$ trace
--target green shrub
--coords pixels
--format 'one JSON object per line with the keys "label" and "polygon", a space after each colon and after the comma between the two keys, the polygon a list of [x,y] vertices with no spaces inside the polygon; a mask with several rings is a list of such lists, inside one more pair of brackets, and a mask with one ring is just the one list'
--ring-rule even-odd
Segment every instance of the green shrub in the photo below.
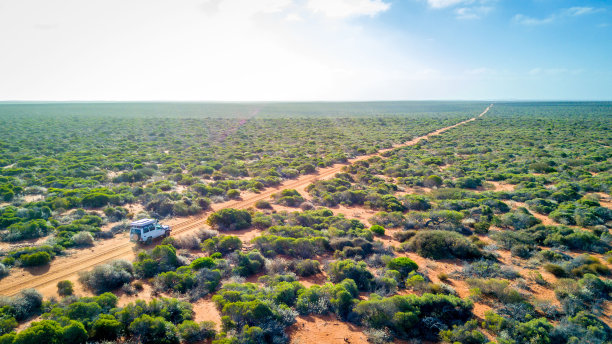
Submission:
{"label": "green shrub", "polygon": [[178,329],[181,339],[187,343],[192,343],[202,341],[207,339],[214,338],[216,334],[215,327],[215,323],[207,321],[199,323],[199,324],[191,320],[187,320],[182,323],[178,325]]}
{"label": "green shrub", "polygon": [[478,247],[471,242],[467,238],[456,232],[437,230],[430,230],[428,231],[420,231],[408,241],[407,247],[423,257],[435,259],[455,258],[466,259],[472,259],[480,257],[482,255]]}
{"label": "green shrub", "polygon": [[85,287],[98,294],[116,289],[129,282],[133,279],[133,271],[132,264],[126,261],[118,260],[108,264],[96,266],[93,270],[80,273],[79,280]]}
{"label": "green shrub", "polygon": [[83,344],[87,341],[89,337],[87,332],[83,324],[77,321],[72,320],[69,325],[65,326],[62,330],[62,342],[68,344]]}
{"label": "green shrub", "polygon": [[471,320],[460,326],[454,325],[452,329],[440,331],[440,336],[443,341],[451,343],[472,344],[482,344],[487,343],[487,339],[484,334],[477,330],[478,325],[476,320]]}
{"label": "green shrub", "polygon": [[173,270],[180,265],[176,252],[176,250],[173,246],[167,245],[159,245],[149,252],[141,251],[138,255],[136,260],[134,263],[134,270],[137,275],[145,278],[152,277],[158,273]]}
{"label": "green shrub", "polygon": [[205,240],[202,244],[203,250],[210,253],[219,252],[222,254],[226,254],[242,249],[242,241],[236,236],[226,236],[224,235],[215,237]]}
{"label": "green shrub", "polygon": [[504,226],[511,227],[517,230],[525,229],[541,223],[541,221],[533,216],[525,208],[520,208],[519,210],[513,211],[508,213],[501,216],[501,224]]}
{"label": "green shrub", "polygon": [[81,201],[82,205],[85,207],[90,207],[95,208],[104,206],[108,204],[110,200],[110,196],[106,194],[100,193],[93,193],[91,194],[85,195]]}
{"label": "green shrub", "polygon": [[58,294],[61,296],[68,296],[73,294],[73,283],[68,280],[64,280],[57,283]]}
{"label": "green shrub", "polygon": [[419,195],[406,195],[404,202],[404,207],[409,210],[420,211],[425,211],[430,209],[431,205],[429,201],[426,197]]}
{"label": "green shrub", "polygon": [[491,310],[485,311],[485,316],[484,320],[481,324],[482,327],[494,333],[498,333],[502,330],[507,327],[507,320],[501,316],[497,314]]}
{"label": "green shrub", "polygon": [[53,231],[53,226],[48,223],[45,219],[35,219],[25,222],[20,222],[12,224],[8,227],[6,232],[2,234],[2,240],[11,242],[42,237],[48,234]]}
{"label": "green shrub", "polygon": [[506,266],[501,265],[494,261],[482,259],[471,263],[465,264],[464,265],[461,271],[461,275],[468,277],[491,278],[493,277],[498,278],[514,279],[521,276],[520,274],[514,270]]}
{"label": "green shrub", "polygon": [[94,239],[92,235],[88,232],[80,232],[72,236],[72,240],[76,246],[93,246],[94,244]]}
{"label": "green shrub", "polygon": [[358,296],[358,290],[357,286],[353,280],[347,279],[337,284],[327,283],[323,285],[315,285],[300,292],[296,302],[296,309],[299,313],[304,315],[311,314],[325,314],[329,312],[335,313],[343,319],[351,312],[354,304],[354,298]]}
{"label": "green shrub", "polygon": [[427,187],[439,187],[442,185],[443,181],[439,176],[435,175],[430,175],[424,179],[423,184]]}
{"label": "green shrub", "polygon": [[198,270],[204,268],[213,269],[216,265],[216,264],[213,258],[209,257],[201,257],[196,259],[191,262],[190,267],[195,270]]}
{"label": "green shrub", "polygon": [[51,260],[51,255],[47,252],[34,252],[36,253],[29,254],[25,254],[20,257],[20,262],[21,260],[22,265],[30,267],[32,266],[36,266],[47,265]]}
{"label": "green shrub", "polygon": [[544,270],[552,274],[557,277],[565,277],[568,275],[564,268],[562,266],[555,264],[549,263],[544,265]]}
{"label": "green shrub", "polygon": [[518,303],[523,301],[524,297],[517,291],[509,286],[509,282],[504,280],[496,279],[468,279],[467,282],[472,288],[479,288],[482,294],[495,297],[502,302],[507,303]]}
{"label": "green shrub", "polygon": [[328,276],[332,282],[337,283],[347,279],[351,279],[356,283],[359,290],[369,290],[373,279],[373,275],[368,270],[364,261],[359,262],[349,259],[331,262],[329,266]]}
{"label": "green shrub", "polygon": [[270,209],[272,208],[271,204],[267,201],[263,200],[259,200],[255,203],[255,207],[258,209]]}
{"label": "green shrub", "polygon": [[548,322],[545,318],[537,318],[524,323],[518,323],[515,327],[512,332],[512,338],[518,343],[551,344],[550,338],[550,334],[554,326]]}
{"label": "green shrub", "polygon": [[304,277],[314,275],[320,272],[320,263],[316,260],[307,259],[303,260],[293,260],[290,262],[289,269],[299,276]]}
{"label": "green shrub", "polygon": [[355,306],[354,311],[366,326],[377,329],[388,328],[402,338],[419,338],[427,340],[438,340],[438,331],[433,329],[443,326],[447,327],[462,324],[470,317],[473,305],[470,301],[466,301],[454,296],[426,294],[418,296],[412,294],[404,296],[397,295],[386,298],[372,297],[368,300],[361,301]]}
{"label": "green shrub", "polygon": [[18,333],[14,339],[14,343],[23,344],[38,344],[42,343],[55,344],[63,344],[63,329],[57,322],[50,320],[41,320],[43,321],[34,322],[26,329]]}
{"label": "green shrub", "polygon": [[141,343],[146,344],[152,343],[161,344],[177,344],[180,342],[177,328],[172,323],[167,321],[162,317],[152,317],[146,314],[144,314],[134,320],[129,326],[129,330]]}
{"label": "green shrub", "polygon": [[521,258],[526,259],[531,257],[532,255],[533,248],[527,245],[514,245],[516,246],[512,247],[511,252],[512,256],[520,257]]}
{"label": "green shrub", "polygon": [[109,341],[116,340],[121,334],[123,329],[123,325],[112,315],[108,314],[102,314],[94,321],[91,327],[91,335],[92,339],[100,341]]}
{"label": "green shrub", "polygon": [[207,218],[207,223],[211,226],[220,230],[237,230],[247,228],[251,226],[251,214],[247,211],[243,210],[239,210],[231,208],[226,208],[213,213]]}
{"label": "green shrub", "polygon": [[411,238],[415,235],[416,235],[417,231],[413,230],[408,230],[406,231],[399,231],[394,233],[393,236],[396,240],[403,243]]}
{"label": "green shrub", "polygon": [[259,252],[255,250],[244,254],[242,252],[238,252],[237,263],[234,269],[233,268],[233,273],[243,277],[247,277],[256,273],[260,271],[264,267],[265,259]]}
{"label": "green shrub", "polygon": [[7,307],[9,308],[5,308],[16,320],[20,322],[40,313],[43,301],[42,295],[34,289],[24,289],[17,295],[10,297],[0,297],[0,309]]}
{"label": "green shrub", "polygon": [[240,190],[234,189],[230,189],[226,192],[226,196],[230,199],[239,199],[240,197]]}
{"label": "green shrub", "polygon": [[380,236],[384,236],[385,234],[385,228],[379,225],[374,225],[370,227],[370,229],[375,235]]}
{"label": "green shrub", "polygon": [[409,273],[418,269],[418,265],[414,261],[409,258],[405,257],[397,257],[399,258],[394,258],[390,260],[387,264],[387,268],[393,270],[399,271],[402,277],[406,277]]}
{"label": "green shrub", "polygon": [[485,221],[482,221],[474,223],[474,231],[476,234],[480,234],[483,235],[488,233],[491,224],[489,222]]}

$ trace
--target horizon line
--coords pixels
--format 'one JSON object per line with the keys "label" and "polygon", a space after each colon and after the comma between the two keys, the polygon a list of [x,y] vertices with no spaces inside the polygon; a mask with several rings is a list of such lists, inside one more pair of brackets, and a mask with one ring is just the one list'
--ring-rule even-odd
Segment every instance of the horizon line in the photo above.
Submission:
{"label": "horizon line", "polygon": [[132,100],[0,100],[0,104],[7,104],[11,103],[15,104],[24,103],[217,103],[221,104],[252,103],[359,103],[392,102],[518,102],[516,103],[525,102],[612,102],[612,99],[400,99],[378,100],[140,100],[136,99]]}

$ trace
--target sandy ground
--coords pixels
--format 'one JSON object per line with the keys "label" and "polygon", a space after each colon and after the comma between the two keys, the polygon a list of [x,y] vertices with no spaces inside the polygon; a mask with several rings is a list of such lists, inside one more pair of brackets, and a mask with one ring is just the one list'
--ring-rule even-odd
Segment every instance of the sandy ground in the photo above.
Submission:
{"label": "sandy ground", "polygon": [[290,343],[295,344],[311,344],[336,343],[340,344],[353,343],[367,343],[367,338],[363,332],[363,329],[349,323],[340,321],[331,315],[322,315],[320,316],[298,316],[295,324],[290,327],[287,331],[291,339]]}
{"label": "sandy ground", "polygon": [[488,181],[487,183],[492,185],[493,188],[491,189],[494,191],[513,191],[515,187],[515,185],[505,183],[501,182],[492,181]]}
{"label": "sandy ground", "polygon": [[201,299],[196,302],[192,304],[195,315],[195,322],[207,321],[211,321],[215,323],[217,330],[221,330],[221,315],[217,309],[214,303],[209,296],[208,298]]}

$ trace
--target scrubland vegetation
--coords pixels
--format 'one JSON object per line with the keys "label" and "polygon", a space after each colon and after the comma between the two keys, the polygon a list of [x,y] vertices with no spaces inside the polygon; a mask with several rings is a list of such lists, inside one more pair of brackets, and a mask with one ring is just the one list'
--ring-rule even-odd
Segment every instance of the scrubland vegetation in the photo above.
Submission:
{"label": "scrubland vegetation", "polygon": [[[293,189],[281,190],[247,210],[228,208],[207,214],[209,228],[170,238],[138,253],[133,261],[114,261],[80,274],[78,284],[96,296],[76,296],[71,281],[58,282],[59,299],[44,300],[35,290],[24,290],[20,296],[0,298],[0,343],[32,343],[47,339],[57,343],[112,342],[175,343],[207,340],[217,343],[287,343],[298,318],[330,315],[365,332],[372,343],[386,343],[397,339],[452,343],[607,343],[611,341],[610,314],[612,246],[610,196],[612,185],[612,104],[605,103],[510,104],[496,104],[485,116],[439,135],[350,165],[330,179],[313,181],[302,193]],[[103,225],[139,216],[128,212],[126,204],[141,203],[147,216],[162,217],[200,213],[214,203],[239,197],[331,164],[374,151],[476,115],[483,106],[435,114],[331,117],[303,115],[280,119],[275,114],[252,118],[235,127],[235,118],[160,117],[153,120],[133,114],[121,126],[93,115],[54,120],[41,115],[38,121],[54,129],[64,121],[80,119],[64,133],[48,133],[47,159],[34,154],[31,142],[18,147],[5,141],[4,189],[14,192],[1,209],[2,239],[8,243],[49,236],[45,244],[6,251],[0,266],[0,276],[10,274],[10,267],[45,265],[67,248],[94,245]],[[220,317],[220,323],[196,322],[192,303],[212,302]],[[24,121],[0,117],[14,127],[1,129],[19,143],[21,125],[41,125],[30,119]],[[138,300],[118,307],[118,296],[144,294],[143,285],[150,287],[151,301]],[[96,124],[100,132],[86,140],[70,134]],[[33,317],[37,320],[16,333],[17,324]],[[28,193],[44,196],[35,202],[25,202]],[[57,145],[54,140],[74,143],[74,148]],[[243,233],[255,229],[256,237],[244,239]],[[131,147],[119,149],[108,137]],[[70,182],[64,186],[52,184],[60,179]]]}

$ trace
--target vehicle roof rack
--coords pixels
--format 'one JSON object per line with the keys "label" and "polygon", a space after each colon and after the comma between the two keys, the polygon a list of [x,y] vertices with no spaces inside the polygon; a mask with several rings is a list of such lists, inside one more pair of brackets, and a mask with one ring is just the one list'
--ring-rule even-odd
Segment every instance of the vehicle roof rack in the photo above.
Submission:
{"label": "vehicle roof rack", "polygon": [[157,221],[154,219],[140,219],[142,220],[135,221],[130,224],[130,226],[135,227],[140,227],[145,226],[151,224],[153,224]]}

